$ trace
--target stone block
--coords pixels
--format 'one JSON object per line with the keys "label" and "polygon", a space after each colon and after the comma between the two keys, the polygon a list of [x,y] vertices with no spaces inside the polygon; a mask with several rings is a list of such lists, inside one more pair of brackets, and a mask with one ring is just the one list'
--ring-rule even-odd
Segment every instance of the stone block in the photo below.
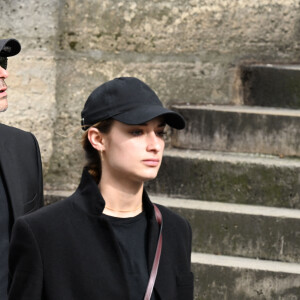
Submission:
{"label": "stone block", "polygon": [[287,156],[300,156],[300,146],[299,142],[300,138],[300,110],[266,108],[238,106],[191,105],[172,106],[173,108],[183,115],[187,122],[186,129],[178,131],[174,130],[172,136],[172,145],[179,148],[215,151],[243,152],[248,153],[259,153],[277,155],[282,157]]}
{"label": "stone block", "polygon": [[296,64],[286,65],[267,64],[265,65],[255,64],[253,65],[246,65],[241,67],[241,77],[242,85],[243,101],[246,105],[276,107],[300,108],[300,88],[299,84],[300,78],[300,65]]}
{"label": "stone block", "polygon": [[300,263],[300,256],[299,252],[300,242],[300,210],[292,209],[274,208],[249,205],[241,205],[195,200],[188,200],[176,198],[169,198],[162,196],[151,196],[151,201],[164,205],[189,220],[193,233],[193,252],[208,253],[218,255],[226,255],[287,262]]}
{"label": "stone block", "polygon": [[154,193],[163,194],[174,197],[206,200],[211,201],[268,206],[292,208],[300,208],[300,160],[258,155],[243,154],[184,150],[166,150],[158,176],[156,179],[147,183],[149,190]]}

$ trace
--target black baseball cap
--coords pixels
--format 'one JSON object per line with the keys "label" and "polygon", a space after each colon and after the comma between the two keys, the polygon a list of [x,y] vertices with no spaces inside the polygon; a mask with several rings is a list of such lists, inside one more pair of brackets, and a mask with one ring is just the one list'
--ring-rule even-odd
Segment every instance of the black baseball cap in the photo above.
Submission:
{"label": "black baseball cap", "polygon": [[134,77],[120,77],[104,83],[95,89],[88,98],[81,113],[82,120],[81,121],[83,130],[87,129],[95,123],[112,118],[123,123],[130,125],[136,125],[145,123],[159,116],[163,116],[167,124],[172,127],[178,129],[183,129],[185,126],[185,119],[178,113],[163,107],[161,102],[156,94],[150,87],[140,80]]}
{"label": "black baseball cap", "polygon": [[15,39],[11,38],[12,39],[0,39],[0,57],[6,57],[13,56],[19,53],[21,49],[21,46],[19,42]]}

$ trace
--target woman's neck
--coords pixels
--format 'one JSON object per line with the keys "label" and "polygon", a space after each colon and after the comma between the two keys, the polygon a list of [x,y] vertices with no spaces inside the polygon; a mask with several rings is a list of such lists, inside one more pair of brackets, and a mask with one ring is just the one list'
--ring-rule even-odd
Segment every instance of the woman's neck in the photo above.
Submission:
{"label": "woman's neck", "polygon": [[99,184],[99,188],[105,202],[105,207],[103,213],[107,215],[126,218],[129,217],[133,217],[141,213],[143,209],[142,204],[143,184],[120,185],[120,183],[113,182],[113,184],[108,182],[102,178]]}

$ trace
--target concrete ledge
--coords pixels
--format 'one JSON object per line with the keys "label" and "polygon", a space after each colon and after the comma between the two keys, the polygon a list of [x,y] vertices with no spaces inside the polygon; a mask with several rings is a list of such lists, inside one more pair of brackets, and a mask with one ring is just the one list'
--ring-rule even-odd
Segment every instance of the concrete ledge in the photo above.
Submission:
{"label": "concrete ledge", "polygon": [[194,199],[203,199],[209,201],[224,202],[267,206],[293,208],[300,209],[300,159],[282,159],[277,157],[262,155],[236,154],[220,152],[214,152],[183,150],[169,150],[165,152],[161,168],[157,178],[147,184],[149,191],[158,194],[162,194],[174,197]]}
{"label": "concrete ledge", "polygon": [[195,105],[196,106],[178,105],[172,107],[185,117],[187,124],[185,130],[173,131],[171,140],[174,147],[186,149],[194,149],[205,150],[269,154],[283,156],[300,156],[299,132],[300,122],[300,110],[235,106]]}
{"label": "concrete ledge", "polygon": [[211,201],[195,200],[191,200],[179,198],[170,198],[163,195],[150,195],[152,201],[159,204],[169,207],[186,209],[195,210],[202,210],[209,211],[230,213],[260,216],[274,217],[283,218],[287,218],[300,219],[300,209],[291,209],[250,205],[238,204],[224,203]]}
{"label": "concrete ledge", "polygon": [[183,105],[172,105],[172,108],[178,110],[190,110],[192,111],[197,110],[201,110],[225,112],[231,112],[249,114],[255,114],[264,115],[277,116],[300,117],[300,110],[287,108],[265,107],[256,106],[234,105],[221,105],[207,104],[205,105],[201,104],[189,105],[185,104]]}
{"label": "concrete ledge", "polygon": [[260,154],[242,153],[227,152],[217,151],[187,150],[175,149],[166,149],[164,153],[164,157],[178,157],[184,159],[205,159],[209,161],[220,162],[228,162],[234,164],[252,164],[257,165],[266,166],[291,167],[300,167],[300,158],[295,158],[283,157],[281,158],[277,156]]}
{"label": "concrete ledge", "polygon": [[272,272],[281,273],[296,274],[300,275],[300,264],[296,263],[287,263],[275,261],[254,259],[238,257],[231,256],[217,255],[202,253],[192,252],[192,263],[199,264],[219,266],[237,268],[241,269],[258,270]]}

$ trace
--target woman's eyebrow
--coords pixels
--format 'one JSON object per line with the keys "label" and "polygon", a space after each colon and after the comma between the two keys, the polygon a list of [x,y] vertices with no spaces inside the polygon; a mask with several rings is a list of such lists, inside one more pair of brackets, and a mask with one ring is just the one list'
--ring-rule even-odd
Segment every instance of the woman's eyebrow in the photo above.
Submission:
{"label": "woman's eyebrow", "polygon": [[161,122],[158,126],[159,127],[165,127],[166,126],[166,122],[165,121]]}

